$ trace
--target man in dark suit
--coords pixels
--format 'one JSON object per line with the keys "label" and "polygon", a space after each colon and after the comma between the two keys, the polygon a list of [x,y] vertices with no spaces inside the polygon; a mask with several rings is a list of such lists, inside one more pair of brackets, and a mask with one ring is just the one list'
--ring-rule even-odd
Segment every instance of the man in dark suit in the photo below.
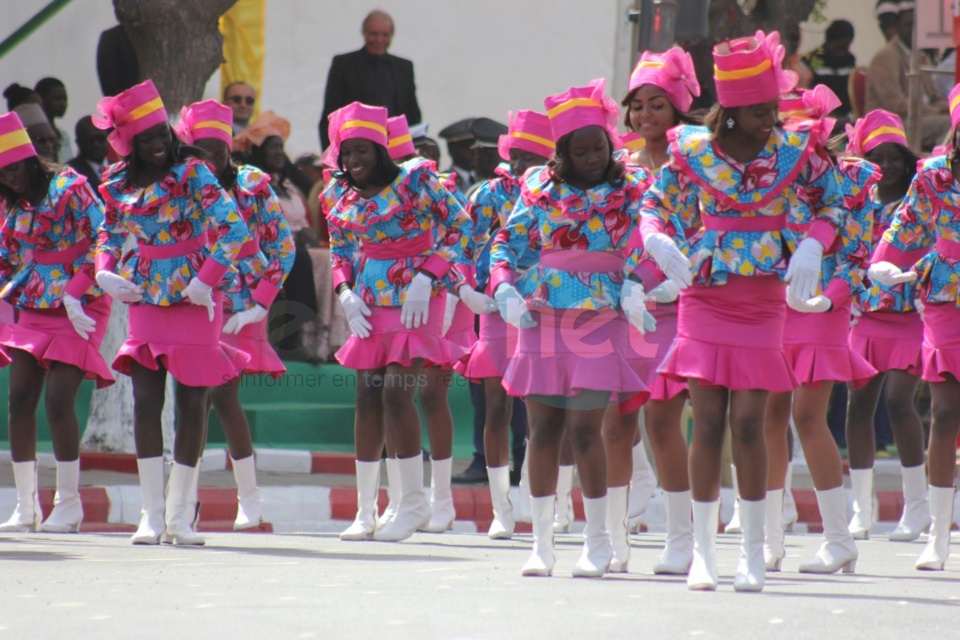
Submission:
{"label": "man in dark suit", "polygon": [[[116,95],[140,82],[139,69],[136,53],[123,24],[118,25],[102,32],[98,42],[96,57],[97,72],[101,87],[104,96],[112,96]],[[118,0],[114,0],[114,10],[116,15]]]}
{"label": "man in dark suit", "polygon": [[101,176],[108,149],[107,132],[99,129],[93,125],[90,115],[81,118],[77,123],[75,129],[75,139],[80,151],[78,156],[70,160],[67,164],[80,174],[87,177],[91,188],[99,195],[97,188],[101,182]]}
{"label": "man in dark suit", "polygon": [[328,116],[338,109],[355,101],[387,108],[390,116],[405,115],[409,124],[413,125],[421,122],[421,112],[417,101],[413,65],[411,61],[387,54],[394,32],[393,19],[384,11],[374,10],[363,21],[362,31],[366,45],[359,51],[335,56],[331,64],[326,85],[324,105],[319,127],[321,145],[324,149],[329,145],[328,128]]}

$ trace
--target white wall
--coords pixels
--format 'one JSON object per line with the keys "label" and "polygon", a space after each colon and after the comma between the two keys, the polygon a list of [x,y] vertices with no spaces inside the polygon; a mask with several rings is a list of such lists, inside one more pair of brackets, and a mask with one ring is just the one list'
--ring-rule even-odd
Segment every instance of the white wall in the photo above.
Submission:
{"label": "white wall", "polygon": [[[362,44],[360,26],[363,16],[377,5],[394,15],[397,31],[390,52],[414,60],[420,107],[434,134],[447,124],[462,117],[484,115],[505,121],[508,109],[542,109],[542,97],[599,76],[614,76],[617,33],[625,20],[623,0],[431,0],[323,0],[268,0],[266,69],[261,108],[272,109],[291,120],[293,132],[287,148],[291,155],[318,149],[317,127],[330,58],[335,54],[358,49]],[[50,74],[66,82],[71,105],[60,126],[71,133],[76,119],[93,111],[100,94],[95,68],[95,50],[100,31],[116,24],[110,0],[75,0],[0,62],[0,88],[14,81],[31,86],[40,78]],[[827,17],[851,19],[858,31],[852,48],[863,66],[882,43],[872,12],[873,1],[828,0]],[[1,0],[0,37],[4,37],[46,4],[47,0]],[[803,52],[820,45],[825,24],[803,26]],[[219,97],[219,79],[215,76],[207,86],[206,97]]]}

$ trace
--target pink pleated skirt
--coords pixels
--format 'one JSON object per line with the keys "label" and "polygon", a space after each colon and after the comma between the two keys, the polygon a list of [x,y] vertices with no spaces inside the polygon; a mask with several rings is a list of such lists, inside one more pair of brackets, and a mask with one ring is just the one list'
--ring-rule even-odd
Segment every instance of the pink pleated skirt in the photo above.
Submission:
{"label": "pink pleated skirt", "polygon": [[921,346],[923,342],[923,321],[919,313],[868,312],[861,315],[851,330],[849,338],[849,347],[865,359],[879,372],[894,370],[902,370],[912,375],[920,375],[922,367],[921,360]]}
{"label": "pink pleated skirt", "polygon": [[[250,375],[266,374],[277,380],[287,371],[285,366],[267,339],[267,326],[268,318],[264,318],[261,322],[246,325],[236,334],[221,333],[220,342],[242,352],[250,359],[243,369],[241,374]],[[231,316],[225,316],[225,323]]]}
{"label": "pink pleated skirt", "polygon": [[5,367],[10,361],[8,349],[17,349],[30,353],[43,368],[49,369],[52,362],[60,362],[74,366],[83,371],[85,379],[95,380],[97,388],[107,387],[115,381],[105,361],[99,352],[109,321],[111,306],[110,298],[104,295],[83,306],[84,312],[96,322],[95,332],[86,341],[77,334],[68,317],[64,308],[46,309],[19,309],[17,324],[0,324],[0,356]]}
{"label": "pink pleated skirt", "polygon": [[377,369],[392,364],[411,366],[418,359],[441,366],[451,366],[467,355],[468,350],[441,337],[445,299],[441,294],[431,300],[427,323],[415,329],[406,329],[400,320],[402,307],[371,307],[371,315],[367,318],[372,326],[371,334],[364,340],[352,334],[335,355],[340,364],[350,369],[361,370]]}
{"label": "pink pleated skirt", "polygon": [[475,314],[464,304],[458,301],[450,327],[444,339],[463,349],[465,356],[456,362],[437,365],[431,361],[425,362],[424,366],[440,366],[445,369],[457,371],[469,357],[470,350],[477,341],[477,333],[474,328],[474,322]]}
{"label": "pink pleated skirt", "polygon": [[[656,330],[643,337],[638,335],[633,338],[644,340],[648,343],[656,346],[656,356],[653,365],[658,368],[669,351],[676,336],[678,313],[677,304],[673,303],[660,304],[654,303],[648,303],[648,310],[656,321]],[[640,394],[618,403],[618,412],[623,415],[640,410],[647,401],[666,401],[686,391],[687,387],[685,382],[656,373],[653,377],[648,389],[648,393]],[[631,332],[638,332],[634,327],[630,325]],[[642,362],[641,366],[646,366],[647,362]]]}
{"label": "pink pleated skirt", "polygon": [[704,287],[693,285],[680,293],[677,336],[660,369],[661,374],[678,380],[696,379],[702,386],[723,387],[732,390],[765,390],[773,392],[787,392],[800,385],[783,349],[783,331],[786,314],[785,289],[776,276],[738,276],[730,274],[725,285]]}
{"label": "pink pleated skirt", "polygon": [[656,375],[656,346],[648,342],[637,331],[632,331],[623,313],[609,310],[555,309],[548,307],[536,307],[531,311],[537,326],[519,330],[516,351],[508,358],[503,377],[503,386],[510,395],[576,396],[583,391],[607,391],[620,394],[641,395],[644,401],[648,393],[648,386]]}
{"label": "pink pleated skirt", "polygon": [[826,313],[804,313],[788,308],[784,334],[784,349],[801,384],[816,387],[823,381],[850,382],[854,388],[859,388],[877,375],[877,370],[861,355],[849,347],[850,313],[850,301]]}
{"label": "pink pleated skirt", "polygon": [[960,380],[960,311],[953,302],[940,304],[927,304],[923,311],[922,380],[929,382],[943,382],[947,380],[945,373],[949,374],[956,380]]}
{"label": "pink pleated skirt", "polygon": [[518,340],[518,329],[505,323],[498,311],[480,316],[480,330],[478,338],[472,347],[468,356],[457,364],[455,370],[464,377],[472,381],[478,381],[488,378],[502,378],[508,361],[514,354]]}
{"label": "pink pleated skirt", "polygon": [[198,387],[217,386],[239,377],[249,361],[249,356],[239,350],[220,341],[221,329],[223,325],[222,306],[222,292],[216,291],[214,297],[216,308],[214,320],[210,322],[207,308],[186,302],[170,306],[139,304],[130,305],[129,336],[122,345],[112,366],[118,372],[131,375],[133,362],[151,370],[158,370],[161,365],[181,384]]}

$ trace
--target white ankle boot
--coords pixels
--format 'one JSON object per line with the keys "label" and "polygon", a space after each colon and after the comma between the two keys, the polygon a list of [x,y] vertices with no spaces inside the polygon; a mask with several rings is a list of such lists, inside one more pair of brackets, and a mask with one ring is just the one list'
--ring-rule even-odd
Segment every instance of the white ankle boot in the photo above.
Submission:
{"label": "white ankle boot", "polygon": [[374,539],[382,541],[402,541],[413,535],[416,531],[425,529],[431,519],[431,512],[423,482],[423,463],[422,452],[409,458],[397,459],[401,478],[401,496],[396,515],[391,522],[378,530],[374,535]]}
{"label": "white ankle boot", "polygon": [[646,511],[650,501],[655,492],[657,484],[657,478],[647,456],[643,441],[634,446],[632,450],[633,468],[633,474],[629,483],[628,526],[630,531],[634,531],[640,526],[642,517]]}
{"label": "white ankle boot", "polygon": [[392,521],[396,514],[401,495],[401,482],[399,465],[396,458],[391,458],[387,457],[385,461],[387,480],[387,488],[388,504],[378,521],[378,526],[382,527]]}
{"label": "white ankle boot", "polygon": [[37,531],[41,524],[42,514],[38,496],[37,461],[12,462],[17,495],[17,506],[8,521],[0,525],[0,532],[23,533]]}
{"label": "white ankle boot", "polygon": [[256,478],[255,457],[253,455],[239,460],[231,459],[234,477],[237,485],[238,505],[237,515],[234,525],[234,530],[243,530],[257,527],[262,523],[263,515],[263,501],[258,487]]}
{"label": "white ankle boot", "polygon": [[205,544],[205,539],[193,530],[193,523],[196,516],[195,506],[191,497],[192,489],[195,485],[196,473],[196,467],[191,467],[174,462],[168,482],[165,510],[165,529],[164,542],[181,545],[201,546]]}
{"label": "white ankle boot", "polygon": [[559,467],[557,487],[557,495],[553,527],[554,533],[566,533],[570,531],[574,518],[574,512],[572,494],[573,477],[575,466],[568,466],[564,465]]}
{"label": "white ankle boot", "polygon": [[940,487],[930,486],[929,491],[932,522],[930,527],[928,543],[918,558],[915,565],[916,569],[921,570],[942,571],[949,556],[950,539],[954,494],[954,487]]}
{"label": "white ankle boot", "polygon": [[893,541],[914,541],[929,527],[931,520],[930,506],[927,488],[925,465],[922,464],[914,467],[901,467],[904,504],[902,516],[895,530],[890,534],[889,539]]}
{"label": "white ankle boot", "polygon": [[853,516],[848,526],[848,530],[855,540],[862,540],[869,539],[869,535],[873,522],[873,469],[854,469],[850,468],[850,475],[853,498]]}
{"label": "white ankle boot", "polygon": [[159,456],[151,458],[138,458],[137,462],[140,485],[142,506],[141,511],[141,519],[137,530],[131,538],[131,544],[158,545],[165,530],[164,458]]}
{"label": "white ankle boot", "polygon": [[628,526],[628,505],[630,501],[628,495],[633,493],[630,484],[618,487],[609,487],[607,491],[607,506],[605,527],[610,537],[612,545],[612,557],[607,570],[611,573],[627,573],[630,554],[630,536]]}
{"label": "white ankle boot", "polygon": [[515,523],[512,506],[509,499],[510,481],[510,469],[508,465],[499,467],[487,467],[489,487],[493,509],[493,520],[488,531],[489,538],[499,540],[506,540],[512,538],[515,528]]}
{"label": "white ankle boot", "polygon": [[783,506],[782,525],[783,531],[793,531],[794,527],[798,520],[799,516],[796,503],[792,491],[793,467],[792,461],[788,463],[784,481]]}
{"label": "white ankle boot", "polygon": [[524,456],[521,468],[520,479],[518,489],[518,504],[514,519],[518,522],[532,522],[532,516],[531,501],[529,479],[529,454]]}
{"label": "white ankle boot", "polygon": [[442,533],[452,528],[456,515],[451,486],[452,458],[441,460],[431,459],[431,502],[432,515],[425,531],[433,533]]}
{"label": "white ankle boot", "polygon": [[555,562],[554,537],[553,523],[556,498],[555,494],[541,497],[531,497],[531,512],[534,542],[531,555],[522,568],[522,576],[537,576],[542,577],[551,576]]}
{"label": "white ankle boot", "polygon": [[587,498],[583,499],[585,517],[586,523],[584,531],[584,548],[572,572],[573,577],[602,577],[607,571],[613,557],[613,552],[610,535],[606,528],[608,501],[608,497],[604,497],[591,499]]}
{"label": "white ankle boot", "polygon": [[716,539],[720,505],[719,501],[707,502],[701,502],[693,501],[693,525],[694,545],[693,556],[687,580],[688,590],[716,590],[718,581],[716,559]]}
{"label": "white ankle boot", "polygon": [[357,512],[354,522],[340,534],[340,540],[345,541],[357,541],[372,540],[377,527],[377,500],[379,488],[380,461],[371,462],[355,460],[357,491]]}
{"label": "white ankle boot", "polygon": [[61,533],[78,532],[84,516],[79,490],[80,460],[64,462],[57,461],[57,485],[53,510],[41,526],[42,532]]}
{"label": "white ankle boot", "polygon": [[741,519],[742,535],[740,559],[738,565],[733,584],[735,591],[742,592],[757,592],[762,590],[765,582],[764,542],[764,524],[766,513],[766,499],[755,501],[741,500]]}
{"label": "white ankle boot", "polygon": [[824,542],[811,560],[801,564],[798,570],[802,573],[811,573],[830,574],[841,570],[845,573],[854,573],[858,556],[858,551],[853,537],[846,525],[846,512],[847,506],[843,486],[824,491],[817,491],[816,495],[824,530]]}
{"label": "white ankle boot", "polygon": [[785,489],[780,490],[771,490],[766,493],[765,527],[765,540],[763,552],[766,570],[772,572],[780,572],[782,560],[785,556],[783,518],[783,504]]}
{"label": "white ankle boot", "polygon": [[663,492],[664,504],[666,515],[666,545],[658,563],[654,567],[654,574],[671,575],[688,575],[693,556],[693,533],[691,517],[691,499],[690,490],[678,492]]}
{"label": "white ankle boot", "polygon": [[734,497],[734,506],[732,516],[724,529],[724,533],[731,534],[741,534],[740,503],[736,466],[732,464],[730,466],[731,470],[732,486]]}

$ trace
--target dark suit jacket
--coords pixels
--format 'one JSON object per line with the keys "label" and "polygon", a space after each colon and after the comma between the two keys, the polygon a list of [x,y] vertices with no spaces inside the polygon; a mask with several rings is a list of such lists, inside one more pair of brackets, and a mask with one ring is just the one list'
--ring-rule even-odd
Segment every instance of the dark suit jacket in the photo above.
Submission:
{"label": "dark suit jacket", "polygon": [[[323,110],[319,125],[319,130],[322,148],[329,146],[328,129],[328,118],[331,113],[342,107],[355,101],[373,104],[373,98],[364,94],[362,76],[364,69],[364,55],[362,50],[335,56],[332,61],[327,80]],[[410,125],[421,122],[421,114],[416,95],[413,62],[386,53],[391,66],[398,113],[389,113],[390,116],[405,115]]]}
{"label": "dark suit jacket", "polygon": [[95,193],[99,196],[98,186],[101,184],[101,177],[82,157],[77,156],[66,163],[79,174],[87,177],[89,184]]}
{"label": "dark suit jacket", "polygon": [[118,25],[101,33],[97,48],[96,62],[99,81],[104,96],[114,96],[140,82],[139,75],[139,68],[134,48],[123,25]]}

